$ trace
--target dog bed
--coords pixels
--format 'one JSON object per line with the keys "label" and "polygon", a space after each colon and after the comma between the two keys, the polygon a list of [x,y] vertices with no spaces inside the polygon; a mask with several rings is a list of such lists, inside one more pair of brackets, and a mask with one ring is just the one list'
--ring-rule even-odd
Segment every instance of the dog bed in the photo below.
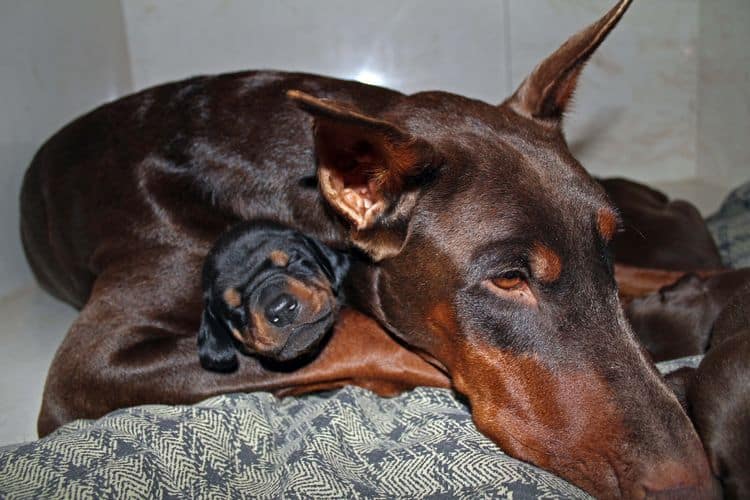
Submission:
{"label": "dog bed", "polygon": [[[336,391],[281,400],[268,393],[232,394],[211,398],[193,406],[148,405],[120,410],[94,421],[79,420],[64,426],[46,438],[33,442],[0,448],[0,498],[225,498],[236,497],[273,498],[589,498],[585,493],[556,476],[505,455],[473,426],[469,411],[449,389],[418,388],[395,398],[383,398],[355,386]],[[659,368],[666,373],[682,366],[697,366],[700,356],[659,364]]]}

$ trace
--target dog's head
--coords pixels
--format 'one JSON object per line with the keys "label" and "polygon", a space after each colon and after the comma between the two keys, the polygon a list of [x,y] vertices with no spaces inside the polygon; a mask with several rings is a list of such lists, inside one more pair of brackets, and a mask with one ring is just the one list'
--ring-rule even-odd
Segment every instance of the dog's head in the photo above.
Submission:
{"label": "dog's head", "polygon": [[619,306],[608,245],[618,225],[618,215],[601,188],[568,151],[561,127],[562,117],[584,64],[621,17],[630,2],[622,0],[598,22],[575,35],[536,68],[511,97],[498,106],[447,93],[426,91],[365,110],[349,102],[332,101],[290,90],[289,97],[313,118],[319,185],[323,197],[351,226],[351,241],[377,261],[369,307],[382,324],[451,375],[456,388],[469,398],[476,424],[509,453],[557,473],[598,496],[642,496],[650,492],[707,487],[711,477],[700,442],[680,405],[641,353]]}
{"label": "dog's head", "polygon": [[233,371],[237,365],[235,345],[247,352],[277,361],[288,361],[312,352],[332,326],[338,307],[338,293],[348,268],[348,257],[297,232],[269,223],[258,222],[238,225],[220,238],[206,260],[203,277],[204,297],[204,310],[198,340],[200,361],[204,367],[217,371]]}

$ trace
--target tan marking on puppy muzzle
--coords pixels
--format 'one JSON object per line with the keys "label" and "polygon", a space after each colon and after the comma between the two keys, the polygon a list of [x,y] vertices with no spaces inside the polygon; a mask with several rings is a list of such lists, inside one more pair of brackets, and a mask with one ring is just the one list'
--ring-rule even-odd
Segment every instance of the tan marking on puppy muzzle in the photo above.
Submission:
{"label": "tan marking on puppy muzzle", "polygon": [[[283,347],[280,337],[277,332],[277,330],[266,322],[265,317],[262,313],[251,312],[251,316],[253,321],[251,329],[251,336],[250,343],[255,350],[260,353],[278,350]],[[284,338],[284,344],[287,338]]]}
{"label": "tan marking on puppy muzzle", "polygon": [[308,285],[299,280],[292,278],[288,278],[286,290],[297,299],[300,304],[304,306],[302,312],[307,312],[307,316],[311,318],[316,317],[328,303],[332,309],[335,300],[333,293],[329,285],[325,282],[321,280],[315,280],[312,284]]}

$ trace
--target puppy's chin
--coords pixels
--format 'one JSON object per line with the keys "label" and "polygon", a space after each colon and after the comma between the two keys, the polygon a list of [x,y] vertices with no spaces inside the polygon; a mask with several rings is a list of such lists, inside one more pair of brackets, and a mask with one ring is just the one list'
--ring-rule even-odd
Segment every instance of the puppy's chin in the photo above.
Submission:
{"label": "puppy's chin", "polygon": [[333,310],[330,310],[314,322],[300,325],[296,327],[281,350],[276,353],[273,359],[284,362],[304,357],[306,358],[317,355],[322,345],[322,341],[331,329],[335,321],[335,315]]}
{"label": "puppy's chin", "polygon": [[[275,338],[284,339],[283,343],[266,345],[258,341],[251,332],[247,332],[240,338],[235,337],[239,342],[239,346],[243,354],[256,356],[262,359],[277,362],[289,362],[299,358],[312,359],[317,355],[322,345],[323,340],[332,328],[336,317],[337,310],[330,308],[311,322],[294,324],[279,329]],[[267,325],[264,328],[274,328]]]}

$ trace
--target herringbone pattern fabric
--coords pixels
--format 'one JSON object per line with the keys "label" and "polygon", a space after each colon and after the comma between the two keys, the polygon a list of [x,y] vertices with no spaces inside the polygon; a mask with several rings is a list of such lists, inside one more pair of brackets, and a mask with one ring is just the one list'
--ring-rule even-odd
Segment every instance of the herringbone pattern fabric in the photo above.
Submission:
{"label": "herringbone pattern fabric", "polygon": [[583,498],[587,495],[557,477],[507,456],[472,426],[468,410],[447,390],[421,388],[395,398],[381,398],[361,388],[349,387],[332,393],[279,400],[267,393],[233,394],[212,398],[194,406],[143,406],[118,411],[96,421],[77,421],[36,442],[0,449],[0,498],[236,498]]}

